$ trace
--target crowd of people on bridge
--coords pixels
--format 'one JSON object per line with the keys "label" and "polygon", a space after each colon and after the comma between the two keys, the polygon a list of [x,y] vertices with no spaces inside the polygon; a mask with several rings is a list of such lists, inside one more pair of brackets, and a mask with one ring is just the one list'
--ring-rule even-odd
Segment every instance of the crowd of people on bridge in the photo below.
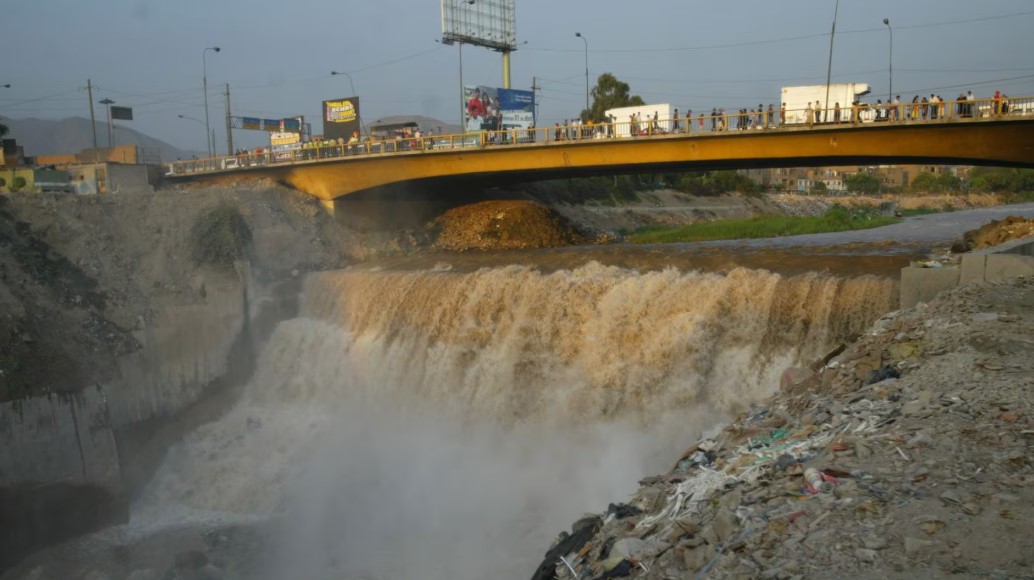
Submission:
{"label": "crowd of people on bridge", "polygon": [[[911,101],[903,101],[899,95],[885,102],[878,98],[874,104],[853,102],[844,107],[838,102],[827,108],[819,101],[808,103],[803,111],[788,111],[785,102],[778,109],[772,104],[741,108],[731,113],[720,107],[698,114],[687,108],[683,115],[676,106],[670,116],[661,117],[656,109],[652,115],[632,114],[626,119],[608,118],[606,123],[595,123],[591,120],[568,119],[543,129],[530,128],[480,132],[483,136],[437,136],[430,130],[424,132],[419,127],[379,138],[361,138],[357,130],[349,140],[319,138],[302,143],[289,150],[257,147],[253,150],[237,150],[233,156],[217,160],[198,160],[184,163],[187,171],[205,171],[369,153],[399,152],[413,150],[589,139],[605,139],[623,136],[640,137],[673,134],[690,134],[712,132],[762,130],[783,126],[880,122],[900,122],[999,116],[1014,113],[1008,96],[997,90],[990,99],[978,99],[968,90],[951,102],[934,93],[927,96],[914,95]],[[1025,102],[1020,105],[1020,113],[1029,114],[1032,110],[1031,103]]]}

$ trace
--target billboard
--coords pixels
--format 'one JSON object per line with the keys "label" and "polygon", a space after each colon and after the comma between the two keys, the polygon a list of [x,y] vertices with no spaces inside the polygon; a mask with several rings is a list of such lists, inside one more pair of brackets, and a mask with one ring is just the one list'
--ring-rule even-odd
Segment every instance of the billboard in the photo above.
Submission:
{"label": "billboard", "polygon": [[270,132],[270,149],[274,160],[278,161],[291,160],[294,156],[294,151],[301,149],[302,141],[302,137],[301,132],[285,131]]}
{"label": "billboard", "polygon": [[468,0],[441,0],[442,28],[442,42],[446,44],[457,42],[507,51],[516,49],[515,8],[515,0],[483,0],[475,2]]}
{"label": "billboard", "polygon": [[111,120],[133,120],[132,107],[114,106],[110,106]]}
{"label": "billboard", "polygon": [[303,117],[280,119],[266,119],[247,117],[240,117],[240,128],[251,130],[262,130],[270,132],[279,132],[284,131],[302,133]]}
{"label": "billboard", "polygon": [[534,127],[534,95],[533,91],[476,86],[464,86],[464,131],[504,130],[509,129],[528,129]]}
{"label": "billboard", "polygon": [[360,113],[358,97],[345,98],[323,101],[323,134],[326,139],[343,139],[348,140],[354,132],[360,131]]}

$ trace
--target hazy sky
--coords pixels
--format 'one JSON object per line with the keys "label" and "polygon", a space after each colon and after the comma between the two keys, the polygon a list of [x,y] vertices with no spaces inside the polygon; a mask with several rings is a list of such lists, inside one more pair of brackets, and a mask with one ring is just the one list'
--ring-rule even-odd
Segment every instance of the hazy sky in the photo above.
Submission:
{"label": "hazy sky", "polygon": [[[458,115],[458,47],[436,44],[441,35],[440,0],[304,0],[249,2],[235,0],[1,0],[0,36],[6,47],[0,54],[0,85],[0,115],[16,118],[89,116],[85,80],[93,79],[96,102],[106,97],[134,108],[135,120],[126,125],[184,148],[204,150],[204,129],[200,123],[177,118],[178,113],[203,120],[202,51],[207,46],[221,46],[220,54],[208,53],[209,104],[220,150],[225,148],[223,83],[231,83],[233,114],[274,118],[304,114],[316,133],[322,132],[320,101],[351,95],[346,77],[328,75],[332,69],[351,73],[366,123],[387,115],[420,114],[455,123]],[[517,0],[517,37],[522,44],[512,57],[512,87],[530,88],[533,76],[541,79],[539,126],[576,116],[585,104],[584,47],[577,30],[587,38],[590,77],[611,71],[647,101],[703,111],[718,106],[730,109],[778,102],[780,86],[824,83],[835,0],[731,0],[708,2],[685,0]],[[881,20],[889,18],[894,29],[894,91],[909,101],[914,94],[938,93],[947,99],[967,89],[986,96],[998,88],[1011,95],[1034,95],[1034,3],[1030,0],[841,0],[833,62],[833,81],[870,83],[873,101],[887,95],[889,34]],[[500,53],[468,46],[463,49],[464,83],[502,86]],[[256,146],[267,140],[264,132],[234,131],[236,144]],[[104,120],[103,107],[97,106],[98,121]]]}

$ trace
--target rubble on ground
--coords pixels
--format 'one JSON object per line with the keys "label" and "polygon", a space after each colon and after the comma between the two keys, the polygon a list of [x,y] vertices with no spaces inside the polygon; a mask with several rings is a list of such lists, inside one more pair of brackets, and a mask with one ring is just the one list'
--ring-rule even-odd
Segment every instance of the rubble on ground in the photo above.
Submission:
{"label": "rubble on ground", "polygon": [[434,245],[437,249],[454,250],[478,250],[539,248],[583,244],[589,241],[579,232],[570,221],[544,205],[534,202],[522,200],[503,200],[479,202],[450,209],[437,219],[433,226],[437,233]]}
{"label": "rubble on ground", "polygon": [[975,250],[996,246],[1012,240],[1034,236],[1034,219],[1028,219],[1017,216],[1010,216],[1000,220],[995,220],[976,229],[965,232],[960,239],[956,240],[950,249],[954,253],[963,253]]}
{"label": "rubble on ground", "polygon": [[789,368],[783,375],[779,393],[748,411],[723,430],[690,446],[667,474],[643,478],[640,489],[624,504],[610,506],[606,513],[587,516],[556,541],[532,579],[569,578],[748,578],[869,577],[903,578],[950,575],[1034,578],[1034,469],[1030,455],[1034,437],[1034,280],[1021,279],[964,287],[909,310],[890,313],[879,320],[869,334],[806,368]]}

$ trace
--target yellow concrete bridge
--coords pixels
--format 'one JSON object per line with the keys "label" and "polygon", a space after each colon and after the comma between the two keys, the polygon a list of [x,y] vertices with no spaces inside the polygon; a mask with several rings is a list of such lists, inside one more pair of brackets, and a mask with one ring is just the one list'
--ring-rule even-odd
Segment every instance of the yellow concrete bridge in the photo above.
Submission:
{"label": "yellow concrete bridge", "polygon": [[373,141],[296,151],[287,158],[274,158],[269,152],[170,164],[165,178],[175,181],[226,181],[244,177],[270,178],[328,202],[356,192],[418,191],[424,189],[485,187],[546,179],[643,172],[780,167],[892,164],[947,164],[1034,167],[1034,108],[1024,107],[1004,115],[990,113],[937,119],[809,125],[771,126],[767,118],[744,130],[729,129],[744,120],[725,116],[702,124],[670,121],[646,122],[640,135],[630,137],[627,124],[474,133],[457,136],[426,136],[388,141]]}

